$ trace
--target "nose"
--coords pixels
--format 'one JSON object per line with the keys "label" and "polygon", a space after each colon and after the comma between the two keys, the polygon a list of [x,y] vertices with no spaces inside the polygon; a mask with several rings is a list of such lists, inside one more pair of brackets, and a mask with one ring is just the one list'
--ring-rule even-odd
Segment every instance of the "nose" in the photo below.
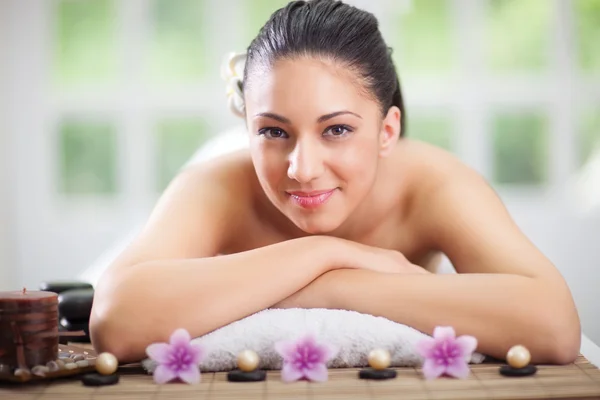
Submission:
{"label": "nose", "polygon": [[324,170],[324,163],[320,151],[319,146],[305,139],[297,141],[294,148],[290,154],[289,158],[288,177],[301,183],[307,183],[313,181],[323,174]]}

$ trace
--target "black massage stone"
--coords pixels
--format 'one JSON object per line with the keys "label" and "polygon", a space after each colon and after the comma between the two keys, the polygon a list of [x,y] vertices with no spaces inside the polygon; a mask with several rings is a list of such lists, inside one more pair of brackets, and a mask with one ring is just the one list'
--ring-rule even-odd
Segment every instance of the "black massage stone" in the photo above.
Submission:
{"label": "black massage stone", "polygon": [[79,289],[93,289],[93,287],[90,283],[77,281],[50,281],[41,283],[40,288],[41,291],[47,291],[59,294],[63,292],[68,290]]}
{"label": "black massage stone", "polygon": [[68,331],[73,332],[82,331],[86,334],[82,336],[72,336],[60,338],[63,342],[64,345],[69,342],[84,343],[90,343],[91,339],[89,335],[89,320],[80,320],[70,321],[65,318],[61,318],[59,325],[59,331]]}
{"label": "black massage stone", "polygon": [[86,374],[81,377],[82,383],[86,386],[98,386],[113,385],[119,383],[119,375],[117,374],[104,375],[97,373],[89,373],[91,374]]}
{"label": "black massage stone", "polygon": [[508,365],[504,365],[500,367],[499,371],[502,375],[510,377],[520,377],[534,375],[537,371],[537,367],[531,364],[521,368],[514,368]]}
{"label": "black massage stone", "polygon": [[58,297],[58,308],[60,316],[69,320],[89,320],[91,313],[94,291],[93,289],[72,289],[60,293]]}
{"label": "black massage stone", "polygon": [[246,372],[239,370],[235,370],[228,372],[227,377],[228,381],[233,382],[253,382],[264,381],[266,378],[266,372],[263,370],[255,370],[250,372]]}
{"label": "black massage stone", "polygon": [[390,369],[377,370],[372,368],[366,368],[359,371],[359,379],[367,379],[380,380],[391,379],[396,378],[397,374],[396,370]]}
{"label": "black massage stone", "polygon": [[86,334],[89,330],[89,321],[87,320],[69,320],[65,318],[61,318],[60,322],[60,326],[64,328],[65,330],[70,331],[77,331],[82,330],[86,332]]}

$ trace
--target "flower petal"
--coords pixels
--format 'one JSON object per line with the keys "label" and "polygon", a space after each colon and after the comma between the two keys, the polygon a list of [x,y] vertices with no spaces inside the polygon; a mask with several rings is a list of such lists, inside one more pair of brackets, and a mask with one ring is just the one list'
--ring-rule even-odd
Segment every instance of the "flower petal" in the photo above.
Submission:
{"label": "flower petal", "polygon": [[458,378],[463,379],[468,377],[470,373],[470,369],[467,362],[460,358],[456,358],[453,363],[447,366],[445,372],[449,375]]}
{"label": "flower petal", "polygon": [[193,342],[188,345],[188,350],[190,354],[191,356],[192,354],[192,361],[190,361],[191,364],[197,366],[200,364],[205,354],[204,347],[202,344]]}
{"label": "flower petal", "polygon": [[455,331],[453,327],[447,326],[438,326],[434,329],[433,333],[433,337],[437,340],[445,340],[450,339],[454,340],[455,338]]}
{"label": "flower petal", "polygon": [[200,382],[201,378],[200,370],[199,370],[198,366],[194,365],[189,365],[188,368],[187,368],[183,370],[178,373],[178,377],[183,381],[189,384],[196,384]]}
{"label": "flower petal", "polygon": [[170,354],[171,350],[171,346],[166,343],[155,343],[149,345],[146,349],[146,353],[150,359],[154,360],[158,363],[166,363]]}
{"label": "flower petal", "polygon": [[432,359],[426,359],[423,365],[422,370],[423,374],[426,379],[433,379],[438,377],[444,373],[446,369],[446,365],[436,363],[436,360]]}
{"label": "flower petal", "polygon": [[328,370],[325,364],[318,363],[312,368],[304,370],[304,374],[309,380],[317,382],[322,382],[327,381],[328,377]]}
{"label": "flower petal", "polygon": [[275,343],[274,347],[277,352],[280,356],[284,358],[284,360],[293,359],[297,347],[295,342],[290,340],[283,340]]}
{"label": "flower petal", "polygon": [[166,365],[158,365],[153,374],[153,376],[155,383],[159,384],[163,384],[168,382],[172,380],[177,377],[176,373]]}
{"label": "flower petal", "polygon": [[286,382],[290,382],[295,381],[300,379],[305,376],[304,375],[303,371],[300,370],[296,368],[291,364],[287,363],[284,363],[284,364],[281,371],[281,376],[282,380]]}
{"label": "flower petal", "polygon": [[431,354],[436,344],[436,340],[432,338],[428,337],[423,339],[416,343],[416,349],[418,353],[422,357],[427,358],[431,357]]}
{"label": "flower petal", "polygon": [[171,345],[180,346],[184,345],[184,347],[188,345],[191,339],[190,335],[187,330],[183,329],[184,328],[179,328],[173,332],[170,338],[170,341]]}
{"label": "flower petal", "polygon": [[466,335],[462,335],[456,339],[454,343],[456,347],[460,350],[462,357],[468,362],[471,357],[473,352],[476,350],[478,343],[476,338],[472,336]]}

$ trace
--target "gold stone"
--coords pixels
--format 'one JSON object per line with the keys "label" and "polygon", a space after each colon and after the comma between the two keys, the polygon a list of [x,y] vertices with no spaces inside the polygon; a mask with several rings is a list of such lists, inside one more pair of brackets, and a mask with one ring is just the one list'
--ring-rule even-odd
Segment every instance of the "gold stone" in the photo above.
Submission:
{"label": "gold stone", "polygon": [[254,371],[258,367],[259,361],[259,357],[255,351],[249,350],[244,350],[238,354],[237,360],[238,368],[245,372],[249,372]]}
{"label": "gold stone", "polygon": [[96,359],[95,365],[97,372],[103,375],[108,375],[113,374],[117,370],[118,366],[118,361],[116,357],[112,354],[107,352],[105,352],[98,355]]}
{"label": "gold stone", "polygon": [[509,365],[514,368],[523,368],[527,366],[531,362],[531,357],[530,353],[527,348],[521,345],[517,345],[512,347],[508,352],[506,358]]}
{"label": "gold stone", "polygon": [[391,363],[391,357],[388,351],[384,349],[374,349],[369,353],[368,358],[369,365],[376,370],[381,370],[385,369],[389,367]]}

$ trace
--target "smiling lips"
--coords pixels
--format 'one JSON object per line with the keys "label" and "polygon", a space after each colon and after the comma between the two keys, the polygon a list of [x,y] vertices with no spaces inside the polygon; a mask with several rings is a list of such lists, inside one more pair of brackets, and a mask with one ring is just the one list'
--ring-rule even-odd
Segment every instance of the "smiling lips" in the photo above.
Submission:
{"label": "smiling lips", "polygon": [[320,191],[313,191],[309,192],[295,191],[287,192],[290,196],[291,200],[296,204],[304,208],[311,209],[317,208],[327,202],[330,197],[332,196],[336,189],[330,189],[332,190]]}

